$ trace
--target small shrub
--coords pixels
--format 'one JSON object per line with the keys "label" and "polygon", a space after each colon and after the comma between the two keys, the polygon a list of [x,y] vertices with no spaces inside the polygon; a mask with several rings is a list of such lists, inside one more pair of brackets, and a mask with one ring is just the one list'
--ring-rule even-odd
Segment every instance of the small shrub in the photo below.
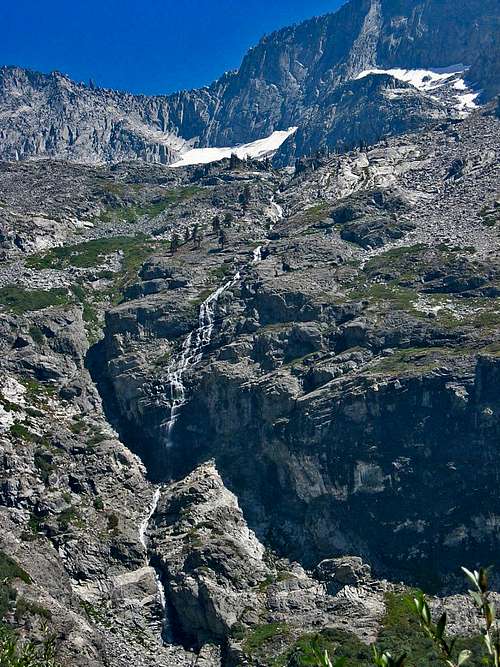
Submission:
{"label": "small shrub", "polygon": [[37,450],[34,455],[34,463],[36,468],[37,468],[44,483],[48,483],[49,478],[52,473],[56,469],[53,463],[53,457],[49,454],[41,450]]}
{"label": "small shrub", "polygon": [[71,525],[75,523],[78,518],[78,513],[74,507],[70,507],[61,511],[58,515],[57,520],[59,529],[63,531],[67,531]]}
{"label": "small shrub", "polygon": [[96,497],[93,502],[93,506],[96,510],[101,511],[104,509],[104,503],[101,497]]}

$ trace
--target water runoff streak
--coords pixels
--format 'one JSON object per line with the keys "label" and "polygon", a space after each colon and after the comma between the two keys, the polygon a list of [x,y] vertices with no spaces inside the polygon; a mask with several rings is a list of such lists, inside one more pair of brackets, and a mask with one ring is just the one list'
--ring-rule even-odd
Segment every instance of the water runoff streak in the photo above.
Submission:
{"label": "water runoff streak", "polygon": [[169,449],[173,444],[173,433],[177,419],[186,401],[186,390],[183,380],[184,375],[187,370],[200,362],[203,356],[204,349],[210,344],[215,322],[215,312],[220,296],[238,282],[241,277],[239,271],[234,277],[216,290],[203,302],[200,308],[198,326],[195,330],[190,333],[184,341],[180,354],[169,366],[167,378],[170,386],[171,412],[167,427],[166,445]]}
{"label": "water runoff streak", "polygon": [[[155,570],[155,580],[158,593],[158,597],[162,611],[161,636],[165,641],[169,641],[170,637],[170,626],[167,611],[167,607],[165,590],[158,571]],[[146,552],[148,552],[148,545],[147,534],[150,522],[157,509],[161,493],[160,487],[155,491],[147,514],[142,521],[139,528],[139,539]]]}

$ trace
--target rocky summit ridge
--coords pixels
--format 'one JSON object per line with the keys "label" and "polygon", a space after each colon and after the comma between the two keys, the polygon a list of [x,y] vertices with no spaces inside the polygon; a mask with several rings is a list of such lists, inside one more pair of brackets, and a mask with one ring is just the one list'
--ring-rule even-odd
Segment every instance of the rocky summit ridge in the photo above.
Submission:
{"label": "rocky summit ridge", "polygon": [[[270,35],[247,55],[241,69],[206,89],[164,98],[138,97],[76,85],[61,74],[40,75],[15,67],[0,72],[0,318],[0,630],[54,649],[57,667],[304,667],[313,645],[347,657],[352,667],[369,667],[373,642],[397,654],[403,643],[411,664],[426,665],[436,658],[431,643],[419,637],[407,604],[415,586],[429,592],[433,613],[447,611],[451,634],[477,658],[479,625],[460,575],[460,565],[498,564],[500,509],[498,496],[500,417],[500,113],[494,39],[498,26],[497,2],[354,0],[335,13]],[[258,139],[282,128],[296,128],[271,160],[231,157],[204,164],[168,166],[195,146],[226,146]]]}
{"label": "rocky summit ridge", "polygon": [[[175,162],[183,152],[196,147],[230,147],[259,140],[294,126],[299,128],[277,157],[277,164],[286,164],[319,148],[344,150],[363,142],[373,143],[384,136],[421,128],[437,120],[460,115],[464,107],[434,87],[417,87],[393,75],[396,69],[431,71],[461,65],[465,78],[458,87],[487,102],[500,92],[498,7],[496,0],[417,0],[351,0],[338,11],[268,35],[246,55],[239,70],[226,74],[207,88],[154,97],[139,96],[77,84],[60,73],[42,74],[15,67],[0,68],[0,157],[7,160],[54,158],[97,165],[131,159],[167,164]],[[375,69],[386,72],[385,77],[371,73],[359,80],[359,74]]]}

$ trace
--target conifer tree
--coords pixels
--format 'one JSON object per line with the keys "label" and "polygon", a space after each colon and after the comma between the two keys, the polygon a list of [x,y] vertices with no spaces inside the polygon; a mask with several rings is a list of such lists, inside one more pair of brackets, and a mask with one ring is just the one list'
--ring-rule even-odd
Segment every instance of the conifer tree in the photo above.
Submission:
{"label": "conifer tree", "polygon": [[170,246],[172,254],[176,253],[179,247],[180,243],[179,237],[176,231],[175,233],[175,230],[172,234],[171,239]]}

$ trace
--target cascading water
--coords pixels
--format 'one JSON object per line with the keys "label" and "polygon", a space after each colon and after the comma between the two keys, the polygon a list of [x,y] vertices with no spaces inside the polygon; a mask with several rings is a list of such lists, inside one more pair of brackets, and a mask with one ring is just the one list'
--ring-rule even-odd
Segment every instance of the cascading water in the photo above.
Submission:
{"label": "cascading water", "polygon": [[[161,637],[166,641],[170,641],[170,626],[167,611],[167,607],[165,590],[159,574],[155,569],[155,579],[158,593],[158,597],[162,610]],[[142,521],[139,528],[139,539],[146,552],[148,552],[148,548],[147,533],[150,522],[157,509],[161,494],[161,490],[157,488],[154,493],[149,510],[147,514]]]}
{"label": "cascading water", "polygon": [[252,264],[254,265],[260,263],[262,260],[262,246],[258,246],[253,252],[253,257]]}
{"label": "cascading water", "polygon": [[[271,209],[273,212],[273,220],[274,222],[278,222],[283,219],[284,215],[283,209],[280,205],[276,203],[274,199],[274,195],[273,195],[270,200],[270,205]],[[269,228],[272,229],[274,225],[273,223]]]}
{"label": "cascading water", "polygon": [[186,371],[201,361],[204,349],[210,344],[215,322],[215,309],[220,296],[238,282],[241,277],[239,271],[233,279],[227,282],[210,295],[201,305],[199,315],[199,323],[197,329],[190,333],[184,341],[180,354],[170,365],[168,371],[168,380],[170,388],[171,406],[170,418],[166,428],[166,443],[167,449],[173,445],[173,431],[181,410],[186,401],[186,391],[183,378]]}

